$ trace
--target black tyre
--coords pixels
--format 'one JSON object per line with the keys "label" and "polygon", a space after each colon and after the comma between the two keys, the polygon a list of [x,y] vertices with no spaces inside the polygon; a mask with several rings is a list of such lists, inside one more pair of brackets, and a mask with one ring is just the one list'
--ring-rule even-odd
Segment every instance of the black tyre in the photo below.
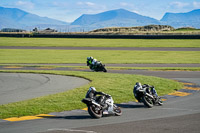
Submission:
{"label": "black tyre", "polygon": [[153,99],[148,97],[149,96],[143,96],[142,98],[144,105],[148,107],[148,108],[152,108],[153,106]]}
{"label": "black tyre", "polygon": [[90,106],[88,106],[88,112],[92,118],[97,118],[97,119],[101,118],[103,113],[102,114],[102,110],[98,108],[94,105]]}
{"label": "black tyre", "polygon": [[105,65],[101,65],[101,66],[103,72],[107,72],[107,68],[106,70]]}
{"label": "black tyre", "polygon": [[122,114],[121,108],[114,104],[113,106],[114,110],[116,116],[121,116]]}
{"label": "black tyre", "polygon": [[103,72],[107,72],[107,70],[104,66],[103,71]]}
{"label": "black tyre", "polygon": [[162,106],[163,105],[163,101],[160,99],[159,98],[158,105]]}

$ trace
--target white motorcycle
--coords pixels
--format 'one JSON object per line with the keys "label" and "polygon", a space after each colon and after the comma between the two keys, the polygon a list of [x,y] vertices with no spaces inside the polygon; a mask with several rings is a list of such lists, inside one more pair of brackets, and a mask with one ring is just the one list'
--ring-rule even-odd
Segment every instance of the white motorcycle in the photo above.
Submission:
{"label": "white motorcycle", "polygon": [[118,116],[122,115],[122,111],[121,111],[120,107],[119,107],[115,104],[114,103],[114,102],[111,96],[105,96],[106,100],[105,98],[105,104],[109,105],[108,106],[108,108],[104,110],[103,110],[101,105],[94,100],[89,98],[85,98],[81,101],[86,104],[88,108],[88,112],[92,118],[100,118],[104,116],[105,115],[113,114],[114,115]]}

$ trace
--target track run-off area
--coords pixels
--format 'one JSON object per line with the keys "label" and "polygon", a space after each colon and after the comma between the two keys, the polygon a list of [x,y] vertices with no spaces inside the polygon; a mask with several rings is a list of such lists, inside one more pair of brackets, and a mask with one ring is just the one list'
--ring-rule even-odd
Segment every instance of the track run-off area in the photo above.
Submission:
{"label": "track run-off area", "polygon": [[[184,133],[189,132],[196,133],[200,131],[199,123],[200,119],[200,71],[154,71],[130,69],[121,70],[115,69],[108,69],[108,73],[135,74],[160,77],[176,80],[184,83],[184,88],[174,93],[169,94],[161,97],[166,100],[163,106],[156,106],[150,109],[146,108],[143,104],[135,102],[123,103],[118,104],[122,109],[124,115],[117,117],[104,117],[101,119],[91,119],[86,110],[77,110],[58,112],[53,112],[49,114],[42,114],[35,116],[34,120],[24,120],[22,119],[18,121],[0,120],[0,133],[9,133],[13,132],[18,133],[31,133],[35,132],[40,133],[105,133],[109,132],[118,133],[124,132],[129,133],[138,132],[143,133],[147,132],[151,133],[160,132],[168,133],[175,132],[182,132]],[[70,89],[75,88],[78,86],[88,83],[88,81],[83,80],[72,77],[67,77],[63,76],[53,77],[56,75],[36,74],[22,74],[0,73],[0,77],[3,77],[0,82],[5,84],[11,91],[13,96],[3,95],[0,91],[1,97],[5,96],[2,100],[2,105],[6,103],[6,98],[12,97],[17,98],[15,92],[27,98],[30,96],[26,95],[29,91],[33,91],[32,88],[38,93],[37,89],[45,90],[53,88],[53,85],[62,85],[65,90],[67,85]],[[57,71],[61,70],[72,71],[83,71],[92,72],[87,68],[61,67],[58,66],[83,66],[86,64],[19,64],[1,64],[0,70],[53,70]],[[106,64],[106,66],[115,67],[200,67],[200,64]],[[158,48],[141,48],[137,49],[131,48],[134,50],[155,51],[153,50],[163,51],[200,51],[199,48]],[[12,90],[14,88],[20,88],[21,84],[27,91],[17,90]],[[76,48],[76,50],[97,50],[98,48],[88,49]],[[131,50],[131,49],[121,48],[121,50]],[[12,47],[5,47],[5,49],[12,49]],[[20,47],[14,47],[14,49],[21,49]],[[24,47],[23,49],[32,49],[32,48]],[[109,48],[108,50],[117,50],[115,49]],[[57,67],[52,67],[49,65],[54,65]],[[36,49],[40,49],[40,47],[36,47]],[[68,80],[70,82],[63,83]],[[9,94],[4,90],[5,94]],[[45,92],[41,95],[46,95]],[[61,89],[60,92],[65,91]],[[53,50],[53,47],[49,48]],[[120,48],[116,49],[120,51]],[[73,86],[75,83],[77,86]],[[49,93],[49,90],[45,91]]]}

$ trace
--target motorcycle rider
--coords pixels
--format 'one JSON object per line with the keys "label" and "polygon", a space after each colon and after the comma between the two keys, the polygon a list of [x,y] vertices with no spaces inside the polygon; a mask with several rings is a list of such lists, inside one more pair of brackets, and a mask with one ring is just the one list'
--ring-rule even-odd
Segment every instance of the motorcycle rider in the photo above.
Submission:
{"label": "motorcycle rider", "polygon": [[[101,105],[103,110],[107,109],[108,107],[108,106],[105,102],[106,98],[105,100],[105,96],[108,97],[110,97],[110,95],[106,94],[105,93],[96,91],[95,87],[90,87],[89,90],[88,90],[85,98],[90,98],[94,100]],[[97,95],[101,95],[102,96],[97,96]]]}
{"label": "motorcycle rider", "polygon": [[147,88],[147,90],[145,91],[150,92],[149,88],[151,88],[151,92],[152,94],[155,98],[157,101],[159,98],[159,97],[156,91],[154,86],[151,86],[147,84],[141,85],[141,83],[140,82],[136,82],[135,86],[134,87],[134,94],[135,98],[140,102],[142,102],[138,100],[140,100],[138,97],[140,96],[137,96],[137,93],[135,93],[137,90]]}
{"label": "motorcycle rider", "polygon": [[97,64],[97,59],[96,59],[91,56],[92,57],[87,57],[87,66],[90,66],[90,69],[94,70],[96,68]]}

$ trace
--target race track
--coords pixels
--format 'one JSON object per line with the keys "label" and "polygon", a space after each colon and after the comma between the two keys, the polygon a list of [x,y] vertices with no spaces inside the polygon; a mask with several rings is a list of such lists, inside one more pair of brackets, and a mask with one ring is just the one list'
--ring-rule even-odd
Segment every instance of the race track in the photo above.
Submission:
{"label": "race track", "polygon": [[[87,111],[81,110],[77,110],[60,112],[56,112],[50,113],[53,117],[44,116],[44,119],[23,121],[13,122],[4,121],[0,121],[0,133],[13,133],[11,132],[20,133],[109,133],[107,132],[116,133],[147,133],[145,132],[152,133],[180,133],[198,133],[200,130],[199,124],[200,122],[200,91],[191,91],[191,95],[181,97],[177,96],[168,96],[163,106],[156,106],[150,109],[139,103],[133,102],[118,104],[122,109],[123,115],[118,117],[112,116],[99,119],[93,119],[88,115]],[[188,82],[195,83],[197,88],[200,88],[200,71],[193,72],[189,71],[158,71],[136,70],[109,70],[109,72],[116,73],[136,74],[156,76]],[[41,81],[36,82],[44,83],[46,81],[41,76]],[[89,70],[80,70],[83,71],[91,71]],[[19,68],[23,70],[27,68],[25,68]],[[72,69],[68,69],[64,68],[67,70],[74,70]],[[0,69],[6,69],[5,67]],[[26,80],[27,78],[23,79]]]}
{"label": "race track", "polygon": [[66,91],[70,89],[76,88],[85,84],[89,84],[89,81],[82,78],[73,77],[67,76],[56,75],[42,74],[35,74],[15,73],[0,73],[0,105],[20,101],[47,95]]}

